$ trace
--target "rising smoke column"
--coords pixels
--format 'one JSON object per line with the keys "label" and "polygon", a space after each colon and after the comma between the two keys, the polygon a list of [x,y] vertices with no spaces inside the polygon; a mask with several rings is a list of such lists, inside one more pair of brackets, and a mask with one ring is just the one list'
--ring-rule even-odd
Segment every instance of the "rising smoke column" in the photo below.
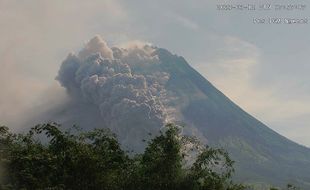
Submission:
{"label": "rising smoke column", "polygon": [[97,36],[91,39],[77,55],[71,54],[64,60],[60,68],[57,78],[56,78],[65,89],[71,98],[80,101],[95,105],[100,112],[103,121],[102,126],[107,126],[113,130],[119,137],[121,141],[131,147],[141,147],[141,139],[146,137],[149,132],[154,133],[168,121],[168,113],[164,101],[166,97],[164,84],[169,80],[169,74],[164,72],[144,73],[134,72],[135,69],[145,67],[144,71],[156,64],[161,64],[157,56],[153,55],[155,48],[148,45],[125,48],[109,48],[106,42]]}

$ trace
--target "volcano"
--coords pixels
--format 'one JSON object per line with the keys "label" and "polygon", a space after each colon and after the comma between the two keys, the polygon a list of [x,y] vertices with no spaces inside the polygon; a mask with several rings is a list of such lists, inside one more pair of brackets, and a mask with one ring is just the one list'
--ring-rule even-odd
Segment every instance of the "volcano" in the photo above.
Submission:
{"label": "volcano", "polygon": [[291,141],[272,130],[243,110],[212,85],[208,80],[191,67],[183,57],[171,53],[167,50],[147,44],[132,44],[125,47],[108,47],[107,43],[98,36],[88,42],[84,48],[76,55],[71,53],[63,62],[58,74],[57,79],[66,90],[70,100],[66,104],[54,111],[50,119],[65,124],[77,124],[84,128],[97,127],[107,127],[117,134],[123,146],[139,151],[143,150],[142,139],[149,138],[150,134],[155,134],[165,123],[172,122],[185,124],[184,133],[197,136],[200,140],[211,146],[222,147],[228,151],[235,162],[235,180],[239,182],[261,185],[270,184],[277,186],[285,186],[288,182],[310,190],[310,149]]}

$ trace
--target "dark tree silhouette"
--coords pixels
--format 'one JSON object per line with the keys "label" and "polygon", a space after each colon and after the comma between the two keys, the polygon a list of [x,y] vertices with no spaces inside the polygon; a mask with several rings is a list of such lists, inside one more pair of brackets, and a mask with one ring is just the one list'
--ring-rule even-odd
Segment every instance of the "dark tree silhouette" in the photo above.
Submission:
{"label": "dark tree silhouette", "polygon": [[[202,146],[192,138],[182,136],[178,127],[170,123],[160,135],[149,141],[144,153],[132,156],[127,152],[122,150],[115,135],[106,129],[96,129],[88,132],[84,132],[75,127],[66,131],[62,131],[60,125],[52,123],[34,126],[27,134],[12,134],[7,127],[0,127],[0,148],[1,184],[0,189],[83,189],[132,190],[179,190],[183,189],[194,190],[233,190],[246,189],[243,185],[232,183],[231,178],[233,171],[233,162],[224,150]],[[190,153],[192,157],[192,164],[185,164]],[[189,153],[186,147],[191,147]]]}

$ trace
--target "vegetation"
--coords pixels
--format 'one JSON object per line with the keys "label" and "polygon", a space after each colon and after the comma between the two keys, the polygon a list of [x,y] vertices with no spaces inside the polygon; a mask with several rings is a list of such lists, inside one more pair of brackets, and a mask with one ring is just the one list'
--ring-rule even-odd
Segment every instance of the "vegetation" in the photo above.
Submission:
{"label": "vegetation", "polygon": [[224,150],[201,146],[195,139],[180,135],[179,128],[172,124],[167,125],[165,133],[161,131],[160,135],[149,141],[144,153],[132,156],[127,152],[122,150],[115,136],[107,129],[97,129],[87,132],[83,132],[75,127],[63,132],[58,124],[54,123],[35,126],[26,134],[15,134],[10,132],[7,127],[0,127],[0,189],[70,189],[77,190],[81,189],[119,190],[190,190],[243,190],[245,186],[233,183],[231,179],[233,171],[233,162]]}

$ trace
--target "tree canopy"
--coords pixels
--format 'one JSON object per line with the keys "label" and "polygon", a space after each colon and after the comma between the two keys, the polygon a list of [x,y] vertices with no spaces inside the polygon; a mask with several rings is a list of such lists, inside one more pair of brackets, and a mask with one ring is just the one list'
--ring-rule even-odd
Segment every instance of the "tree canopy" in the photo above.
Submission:
{"label": "tree canopy", "polygon": [[179,190],[183,189],[194,190],[240,190],[246,188],[242,185],[233,183],[231,179],[233,172],[233,162],[224,150],[201,146],[195,139],[181,135],[179,127],[172,124],[168,124],[165,131],[149,141],[144,153],[133,155],[126,151],[122,150],[116,136],[106,129],[95,129],[91,131],[85,132],[74,127],[68,130],[63,130],[59,124],[50,123],[35,126],[25,134],[12,134],[7,127],[0,127],[0,164],[1,174],[0,189],[72,189],[77,190],[81,189],[124,190]]}

